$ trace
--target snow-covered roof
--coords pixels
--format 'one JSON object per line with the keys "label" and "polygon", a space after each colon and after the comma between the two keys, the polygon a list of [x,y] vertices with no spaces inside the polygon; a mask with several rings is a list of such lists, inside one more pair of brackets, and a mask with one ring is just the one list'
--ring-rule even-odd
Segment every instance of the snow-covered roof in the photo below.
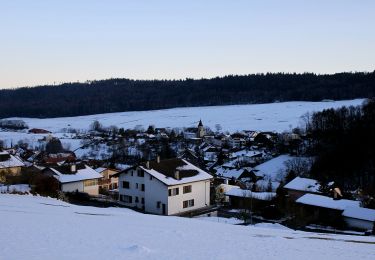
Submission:
{"label": "snow-covered roof", "polygon": [[254,150],[244,150],[246,149],[235,152],[231,154],[231,158],[236,158],[241,156],[248,157],[252,157],[257,156],[263,154],[263,152]]}
{"label": "snow-covered roof", "polygon": [[134,166],[127,164],[116,163],[118,164],[115,164],[115,168],[121,170],[125,170],[130,168]]}
{"label": "snow-covered roof", "polygon": [[[177,167],[176,170],[180,171],[181,173],[184,171],[195,171],[197,172],[193,176],[185,177],[181,174],[181,179],[178,180],[172,177],[170,177],[154,169],[149,169],[143,166],[140,166],[140,168],[165,184],[169,186],[174,185],[178,185],[193,182],[208,180],[213,178],[211,175],[206,172],[183,159],[177,159],[182,161],[185,165]],[[159,162],[163,164],[163,161]]]}
{"label": "snow-covered roof", "polygon": [[85,164],[83,169],[77,169],[77,172],[73,174],[64,174],[55,169],[51,167],[50,169],[56,174],[55,178],[59,180],[60,183],[65,183],[83,181],[83,180],[98,179],[103,177],[103,176],[90,167],[86,165]]}
{"label": "snow-covered roof", "polygon": [[222,165],[223,167],[232,168],[236,168],[239,161],[237,159],[233,159],[227,162]]}
{"label": "snow-covered roof", "polygon": [[217,175],[221,177],[232,178],[238,179],[244,171],[246,169],[227,169],[220,167],[218,167],[216,173]]}
{"label": "snow-covered roof", "polygon": [[332,198],[320,195],[312,194],[306,194],[296,200],[297,203],[314,206],[332,209],[340,210],[344,210],[349,207],[354,207],[359,208],[360,204],[359,201],[347,200],[345,199],[335,200]]}
{"label": "snow-covered roof", "polygon": [[238,188],[240,187],[236,185],[222,184],[221,184],[216,188],[221,189],[222,189],[224,193],[234,188]]}
{"label": "snow-covered roof", "polygon": [[276,196],[276,193],[272,192],[253,192],[249,190],[245,190],[238,187],[234,187],[225,192],[225,195],[230,196],[241,197],[252,198],[260,200],[266,200],[266,201],[270,200]]}
{"label": "snow-covered roof", "polygon": [[98,168],[96,168],[95,171],[99,173],[101,173],[107,169],[108,168],[100,167]]}
{"label": "snow-covered roof", "polygon": [[373,209],[364,208],[360,207],[347,207],[342,214],[345,217],[353,218],[357,219],[370,221],[375,222],[375,210]]}
{"label": "snow-covered roof", "polygon": [[311,192],[320,193],[319,191],[320,185],[317,181],[317,180],[306,178],[297,177],[295,178],[284,186],[285,189],[288,189],[300,191],[304,191]]}
{"label": "snow-covered roof", "polygon": [[24,163],[20,160],[15,157],[4,151],[1,151],[0,154],[1,155],[9,157],[4,161],[0,161],[0,169],[10,168],[15,167],[20,167],[24,166]]}

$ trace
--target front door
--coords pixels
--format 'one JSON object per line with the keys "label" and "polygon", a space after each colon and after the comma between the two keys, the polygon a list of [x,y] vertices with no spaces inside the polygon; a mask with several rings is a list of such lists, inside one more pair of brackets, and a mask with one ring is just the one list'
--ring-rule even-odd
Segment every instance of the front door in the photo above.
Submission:
{"label": "front door", "polygon": [[164,204],[162,204],[162,214],[165,215],[166,215],[166,205]]}

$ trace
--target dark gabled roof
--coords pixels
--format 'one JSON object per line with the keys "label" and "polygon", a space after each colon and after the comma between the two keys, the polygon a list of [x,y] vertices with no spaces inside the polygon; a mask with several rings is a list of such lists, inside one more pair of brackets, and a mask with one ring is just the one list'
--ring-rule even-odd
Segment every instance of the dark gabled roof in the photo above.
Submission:
{"label": "dark gabled roof", "polygon": [[198,126],[199,128],[199,126],[203,126],[203,124],[201,120],[200,119]]}
{"label": "dark gabled roof", "polygon": [[[184,178],[191,177],[198,175],[199,171],[192,169],[182,169],[180,168],[189,164],[185,163],[182,159],[176,158],[171,159],[162,160],[158,163],[159,162],[153,161],[149,162],[149,169],[152,169],[168,177],[175,178],[175,172],[179,170],[179,177],[180,179]],[[147,169],[146,164],[147,163],[143,163],[140,165],[146,169]]]}
{"label": "dark gabled roof", "polygon": [[56,166],[49,166],[49,167],[54,169],[62,174],[77,174],[75,173],[79,170],[85,169],[86,168],[84,164],[83,163],[80,163],[76,164],[76,171],[74,172],[71,171],[71,165],[69,164],[60,165]]}
{"label": "dark gabled roof", "polygon": [[10,154],[6,153],[2,153],[1,155],[0,153],[0,161],[8,161],[10,158],[11,160],[11,158]]}

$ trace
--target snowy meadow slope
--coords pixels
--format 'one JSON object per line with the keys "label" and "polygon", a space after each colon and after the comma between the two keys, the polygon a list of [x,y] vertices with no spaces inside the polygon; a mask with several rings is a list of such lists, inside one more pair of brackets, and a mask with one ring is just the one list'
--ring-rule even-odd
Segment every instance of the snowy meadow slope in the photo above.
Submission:
{"label": "snowy meadow slope", "polygon": [[343,106],[354,106],[362,104],[365,99],[356,99],[354,100],[319,102],[300,102],[302,101],[262,104],[221,106],[196,107],[178,108],[161,110],[143,111],[123,112],[74,117],[54,118],[45,119],[27,118],[19,118],[26,122],[30,128],[43,128],[55,133],[60,131],[64,128],[87,129],[93,121],[98,120],[105,126],[113,125],[125,128],[132,128],[138,125],[142,125],[146,128],[150,125],[154,125],[157,127],[187,127],[196,126],[200,118],[204,124],[214,130],[216,124],[220,124],[223,130],[233,132],[239,130],[244,130],[275,131],[280,132],[298,126],[301,116],[307,112],[319,111],[330,108],[337,108]]}
{"label": "snowy meadow slope", "polygon": [[2,222],[0,233],[0,259],[182,259],[372,259],[375,248],[375,237],[348,236],[331,234],[321,234],[287,230],[239,226],[187,218],[157,216],[138,213],[128,209],[114,208],[96,208],[72,205],[53,199],[40,197],[0,194],[0,218]]}

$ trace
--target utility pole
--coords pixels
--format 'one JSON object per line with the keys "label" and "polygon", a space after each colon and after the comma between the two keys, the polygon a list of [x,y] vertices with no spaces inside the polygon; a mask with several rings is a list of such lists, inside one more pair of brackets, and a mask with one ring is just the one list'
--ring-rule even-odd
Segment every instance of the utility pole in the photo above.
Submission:
{"label": "utility pole", "polygon": [[250,190],[250,224],[252,225],[253,224],[252,217],[252,196],[253,198],[252,194],[252,190]]}

